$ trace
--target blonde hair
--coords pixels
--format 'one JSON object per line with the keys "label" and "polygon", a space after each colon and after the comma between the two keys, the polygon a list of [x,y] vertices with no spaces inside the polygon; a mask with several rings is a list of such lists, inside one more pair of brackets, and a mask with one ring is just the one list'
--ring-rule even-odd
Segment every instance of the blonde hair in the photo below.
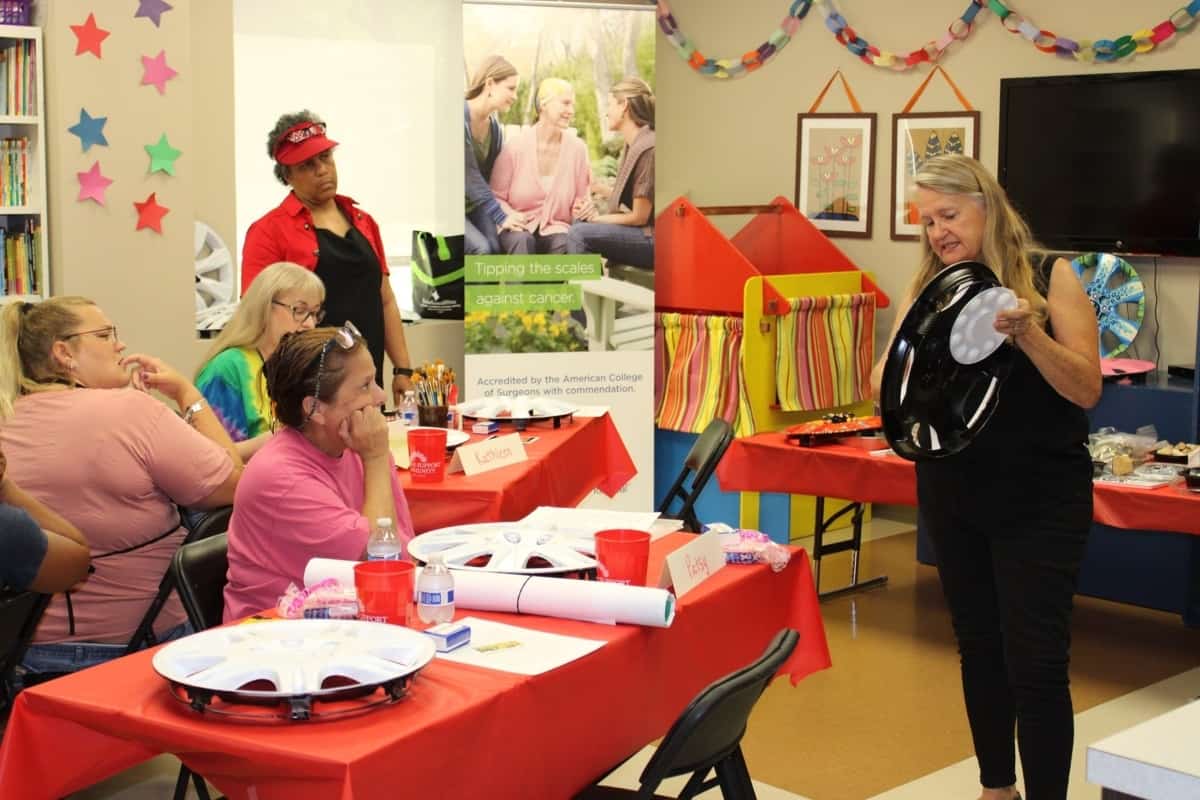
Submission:
{"label": "blonde hair", "polygon": [[536,107],[539,113],[547,102],[561,95],[569,93],[574,94],[573,86],[567,81],[563,79],[554,77],[545,78],[540,84],[536,96]]}
{"label": "blonde hair", "polygon": [[[943,194],[966,196],[981,204],[985,218],[985,223],[980,260],[997,274],[1002,285],[1010,289],[1019,297],[1028,301],[1033,312],[1043,320],[1045,316],[1045,298],[1042,293],[1047,289],[1035,275],[1033,263],[1047,252],[1036,243],[1027,224],[1011,204],[1004,190],[977,159],[955,154],[932,157],[923,163],[914,178],[915,186]],[[944,264],[930,245],[926,231],[923,225],[921,232],[922,254],[919,268],[912,285],[912,296],[916,296],[935,275],[948,265]]]}
{"label": "blonde hair", "polygon": [[325,288],[320,278],[309,270],[291,262],[278,262],[265,268],[253,281],[238,304],[237,310],[207,351],[196,374],[197,378],[210,361],[226,349],[252,346],[267,330],[273,302],[281,295],[290,291],[318,294],[323,302],[325,295]]}
{"label": "blonde hair", "polygon": [[469,100],[473,99],[481,94],[489,80],[496,84],[518,74],[517,70],[508,60],[498,55],[492,55],[484,59],[477,68],[465,93],[465,99]]}
{"label": "blonde hair", "polygon": [[655,96],[647,83],[638,77],[629,76],[614,84],[609,93],[616,99],[626,101],[628,112],[633,122],[639,126],[644,126],[654,129],[655,125]]}
{"label": "blonde hair", "polygon": [[96,305],[92,300],[78,296],[62,296],[37,303],[13,302],[5,306],[0,314],[0,391],[0,419],[11,416],[16,399],[21,395],[64,388],[63,381],[70,381],[70,372],[55,361],[51,352],[54,344],[70,334],[82,321],[76,311],[79,307]]}

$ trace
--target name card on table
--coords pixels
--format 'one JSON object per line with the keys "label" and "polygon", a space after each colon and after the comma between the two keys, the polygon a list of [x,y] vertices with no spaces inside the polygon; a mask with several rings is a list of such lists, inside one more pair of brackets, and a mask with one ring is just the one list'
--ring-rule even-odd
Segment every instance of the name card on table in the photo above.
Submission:
{"label": "name card on table", "polygon": [[456,449],[448,468],[449,473],[464,472],[468,477],[509,465],[527,461],[528,457],[519,434],[512,433],[473,444],[462,445]]}
{"label": "name card on table", "polygon": [[679,598],[727,565],[716,530],[697,536],[692,542],[666,556],[659,582],[659,588],[667,588],[673,584],[676,597]]}

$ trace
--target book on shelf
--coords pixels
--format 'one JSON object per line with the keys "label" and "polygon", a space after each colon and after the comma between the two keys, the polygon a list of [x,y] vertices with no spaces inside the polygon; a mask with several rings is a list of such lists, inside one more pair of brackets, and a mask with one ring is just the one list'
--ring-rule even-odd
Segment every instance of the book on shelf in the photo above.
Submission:
{"label": "book on shelf", "polygon": [[42,233],[40,223],[34,220],[26,220],[19,229],[12,231],[0,227],[0,250],[3,254],[3,269],[0,273],[0,294],[9,295],[35,295],[41,292],[41,239]]}
{"label": "book on shelf", "polygon": [[32,40],[14,40],[0,51],[0,87],[4,87],[0,99],[0,115],[29,116],[37,116],[36,99],[36,43]]}

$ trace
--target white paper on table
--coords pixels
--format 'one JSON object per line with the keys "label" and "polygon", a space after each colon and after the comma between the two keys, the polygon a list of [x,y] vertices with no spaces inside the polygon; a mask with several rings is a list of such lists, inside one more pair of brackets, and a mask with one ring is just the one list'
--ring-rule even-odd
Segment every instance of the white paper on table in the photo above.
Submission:
{"label": "white paper on table", "polygon": [[585,418],[601,417],[610,412],[609,406],[603,405],[587,405],[575,407],[574,417]]}
{"label": "white paper on table", "polygon": [[681,530],[683,526],[683,521],[681,520],[660,517],[650,528],[651,538],[652,542],[668,534]]}
{"label": "white paper on table", "polygon": [[596,509],[540,506],[520,521],[521,526],[538,530],[556,531],[585,534],[593,534],[599,530],[620,529],[629,529],[650,532],[660,516],[658,512],[636,512]]}
{"label": "white paper on table", "polygon": [[[469,644],[448,653],[436,653],[439,659],[524,675],[538,675],[562,666],[597,650],[607,642],[549,633],[472,617],[456,620],[471,627],[471,640]],[[504,642],[521,642],[516,646],[480,651],[479,647]]]}

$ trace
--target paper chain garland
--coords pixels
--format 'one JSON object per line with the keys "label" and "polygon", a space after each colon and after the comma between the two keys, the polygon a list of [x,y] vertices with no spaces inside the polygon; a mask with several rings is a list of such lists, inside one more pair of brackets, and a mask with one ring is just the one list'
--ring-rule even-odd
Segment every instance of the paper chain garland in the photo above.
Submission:
{"label": "paper chain garland", "polygon": [[[1000,0],[971,0],[961,16],[952,22],[941,36],[904,55],[882,50],[863,39],[836,9],[833,0],[818,0],[825,17],[826,26],[849,51],[867,64],[902,72],[921,63],[936,61],[951,44],[968,38],[979,11],[986,9],[994,13],[1007,31],[1021,36],[1043,52],[1086,62],[1098,61],[1105,62],[1148,52],[1177,33],[1189,30],[1200,16],[1200,0],[1192,0],[1156,26],[1111,39],[1077,41],[1040,28],[1023,15],[1008,7]],[[763,44],[737,58],[706,58],[679,28],[666,0],[657,0],[658,25],[683,59],[698,73],[710,77],[727,79],[759,69],[788,43],[811,8],[814,0],[793,0],[782,23]]]}

